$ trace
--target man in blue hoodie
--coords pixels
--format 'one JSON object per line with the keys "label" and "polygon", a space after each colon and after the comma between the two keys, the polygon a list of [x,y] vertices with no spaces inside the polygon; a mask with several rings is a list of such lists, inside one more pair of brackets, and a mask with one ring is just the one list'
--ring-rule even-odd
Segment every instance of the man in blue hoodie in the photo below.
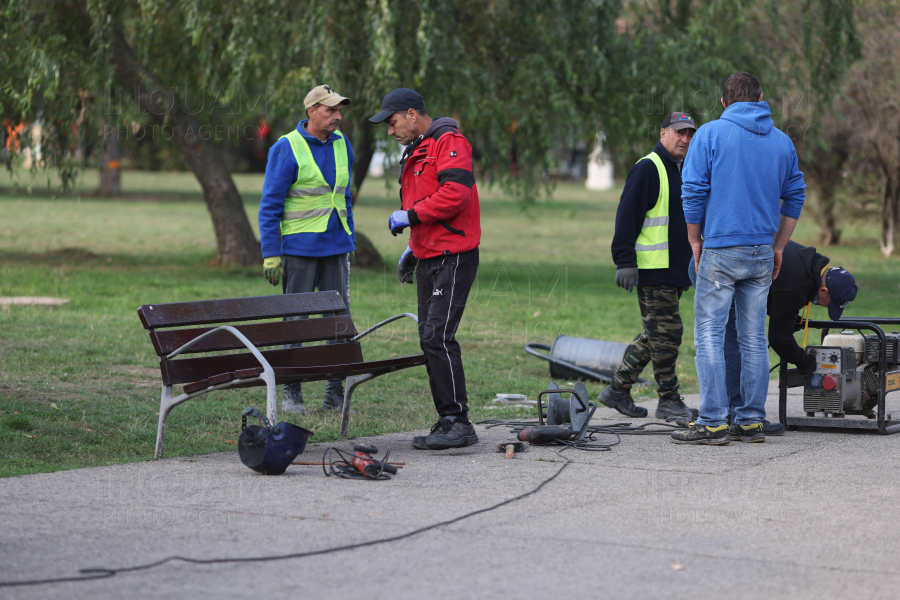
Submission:
{"label": "man in blue hoodie", "polygon": [[[273,286],[282,281],[283,293],[302,293],[316,291],[338,291],[349,308],[349,253],[356,249],[350,186],[353,158],[350,142],[338,131],[342,118],[341,111],[350,101],[325,84],[310,90],[304,101],[308,119],[302,120],[295,129],[279,139],[269,151],[259,215],[259,225],[265,276]],[[322,409],[342,411],[344,395],[343,379],[327,381]],[[282,409],[289,412],[306,413],[300,383],[284,385]],[[344,340],[336,339],[327,343],[339,343]],[[349,309],[337,314],[350,314]]]}
{"label": "man in blue hoodie", "polygon": [[[695,317],[696,363],[701,396],[700,413],[694,426],[671,434],[675,443],[724,445],[732,440],[764,442],[763,425],[768,386],[768,356],[765,332],[766,305],[770,284],[779,274],[782,254],[799,217],[805,197],[803,175],[798,169],[796,152],[790,139],[773,125],[768,104],[762,100],[760,81],[748,73],[738,72],[726,80],[721,101],[725,110],[719,119],[699,127],[684,161],[682,195],[685,217],[696,270]],[[724,333],[733,301],[735,305],[741,360],[741,404],[734,407],[733,424],[728,426],[729,398],[726,388]]]}

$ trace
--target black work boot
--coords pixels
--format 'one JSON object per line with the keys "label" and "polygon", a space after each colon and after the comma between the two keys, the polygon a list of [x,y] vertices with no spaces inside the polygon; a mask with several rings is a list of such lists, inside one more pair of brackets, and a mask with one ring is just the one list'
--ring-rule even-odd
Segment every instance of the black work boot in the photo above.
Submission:
{"label": "black work boot", "polygon": [[633,399],[628,391],[620,391],[614,388],[613,384],[609,384],[598,396],[598,401],[606,406],[610,407],[627,416],[639,418],[647,417],[648,412],[646,408],[636,406]]}
{"label": "black work boot", "polygon": [[671,393],[659,399],[657,408],[655,412],[655,418],[660,419],[686,417],[692,420],[697,418],[699,411],[687,407],[683,401],[683,397],[676,393]]}
{"label": "black work boot", "polygon": [[765,435],[762,421],[749,425],[742,425],[734,423],[730,426],[729,433],[732,440],[753,443],[760,443],[765,442]]}
{"label": "black work boot", "polygon": [[762,422],[763,426],[762,431],[764,435],[769,436],[779,436],[783,435],[785,431],[785,427],[780,423],[772,423],[764,419]]}
{"label": "black work boot", "polygon": [[464,423],[457,420],[456,416],[448,416],[441,419],[450,421],[450,426],[445,431],[433,433],[427,437],[426,442],[428,450],[438,450],[454,448],[460,448],[478,443],[478,438],[473,425],[470,423]]}
{"label": "black work boot", "polygon": [[441,417],[438,421],[431,429],[430,433],[428,435],[420,436],[415,436],[412,441],[412,447],[416,449],[421,449],[425,450],[429,449],[427,445],[427,439],[432,435],[438,433],[444,433],[449,430],[455,420],[450,420],[449,418]]}
{"label": "black work boot", "polygon": [[[344,390],[343,381],[339,380],[329,380],[326,384],[322,408],[323,410],[340,412],[343,410],[344,394]],[[355,412],[352,408],[350,412]]]}
{"label": "black work boot", "polygon": [[676,431],[671,434],[673,443],[682,444],[715,445],[726,445],[730,443],[731,439],[728,424],[723,424],[715,427],[711,427],[694,423],[689,429]]}
{"label": "black work boot", "polygon": [[305,407],[300,383],[285,384],[283,391],[282,411],[301,414],[306,414],[307,410]]}

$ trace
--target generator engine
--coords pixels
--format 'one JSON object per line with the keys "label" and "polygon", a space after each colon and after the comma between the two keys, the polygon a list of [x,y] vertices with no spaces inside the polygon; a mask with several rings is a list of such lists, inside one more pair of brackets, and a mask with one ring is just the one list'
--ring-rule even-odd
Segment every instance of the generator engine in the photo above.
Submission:
{"label": "generator engine", "polygon": [[[826,335],[822,346],[807,346],[807,352],[815,357],[816,367],[814,372],[804,376],[804,411],[811,417],[818,413],[838,417],[847,414],[862,414],[871,416],[878,401],[878,336],[864,336],[854,331],[844,331],[839,334]],[[888,346],[887,371],[897,370],[898,353],[896,349],[900,341],[900,331],[885,335]]]}

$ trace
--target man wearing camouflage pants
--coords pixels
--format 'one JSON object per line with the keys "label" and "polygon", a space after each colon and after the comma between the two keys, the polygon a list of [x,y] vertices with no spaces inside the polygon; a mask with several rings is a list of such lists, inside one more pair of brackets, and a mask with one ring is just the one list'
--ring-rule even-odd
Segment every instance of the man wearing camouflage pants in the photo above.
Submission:
{"label": "man wearing camouflage pants", "polygon": [[677,112],[667,115],[662,124],[659,141],[652,152],[640,160],[628,175],[617,212],[616,225],[612,246],[613,259],[617,266],[616,284],[630,292],[636,286],[643,327],[630,346],[611,383],[597,398],[602,403],[630,417],[647,417],[648,409],[635,406],[630,390],[647,364],[652,361],[659,399],[655,415],[659,419],[674,417],[693,417],[692,409],[687,408],[678,392],[679,384],[675,369],[683,328],[679,310],[680,296],[691,284],[685,269],[692,255],[681,200],[681,166],[696,127],[689,115]]}

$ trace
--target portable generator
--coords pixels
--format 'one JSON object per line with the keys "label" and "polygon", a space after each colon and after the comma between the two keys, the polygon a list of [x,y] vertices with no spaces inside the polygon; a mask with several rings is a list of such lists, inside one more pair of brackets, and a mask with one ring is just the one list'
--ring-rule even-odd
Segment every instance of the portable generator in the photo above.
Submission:
{"label": "portable generator", "polygon": [[[900,331],[884,332],[877,324],[899,325],[900,319],[853,317],[836,321],[810,321],[808,326],[823,329],[821,345],[807,346],[806,352],[815,358],[815,370],[807,375],[782,364],[779,376],[779,420],[787,427],[805,427],[863,429],[877,429],[882,433],[900,433],[900,423],[892,422],[892,415],[885,412],[885,394],[900,390]],[[803,407],[806,417],[787,417],[787,388],[803,386]],[[828,334],[829,327],[847,327],[838,334]],[[865,329],[876,331],[875,335],[863,335],[858,331]],[[864,419],[846,419],[850,415],[862,415]]]}

